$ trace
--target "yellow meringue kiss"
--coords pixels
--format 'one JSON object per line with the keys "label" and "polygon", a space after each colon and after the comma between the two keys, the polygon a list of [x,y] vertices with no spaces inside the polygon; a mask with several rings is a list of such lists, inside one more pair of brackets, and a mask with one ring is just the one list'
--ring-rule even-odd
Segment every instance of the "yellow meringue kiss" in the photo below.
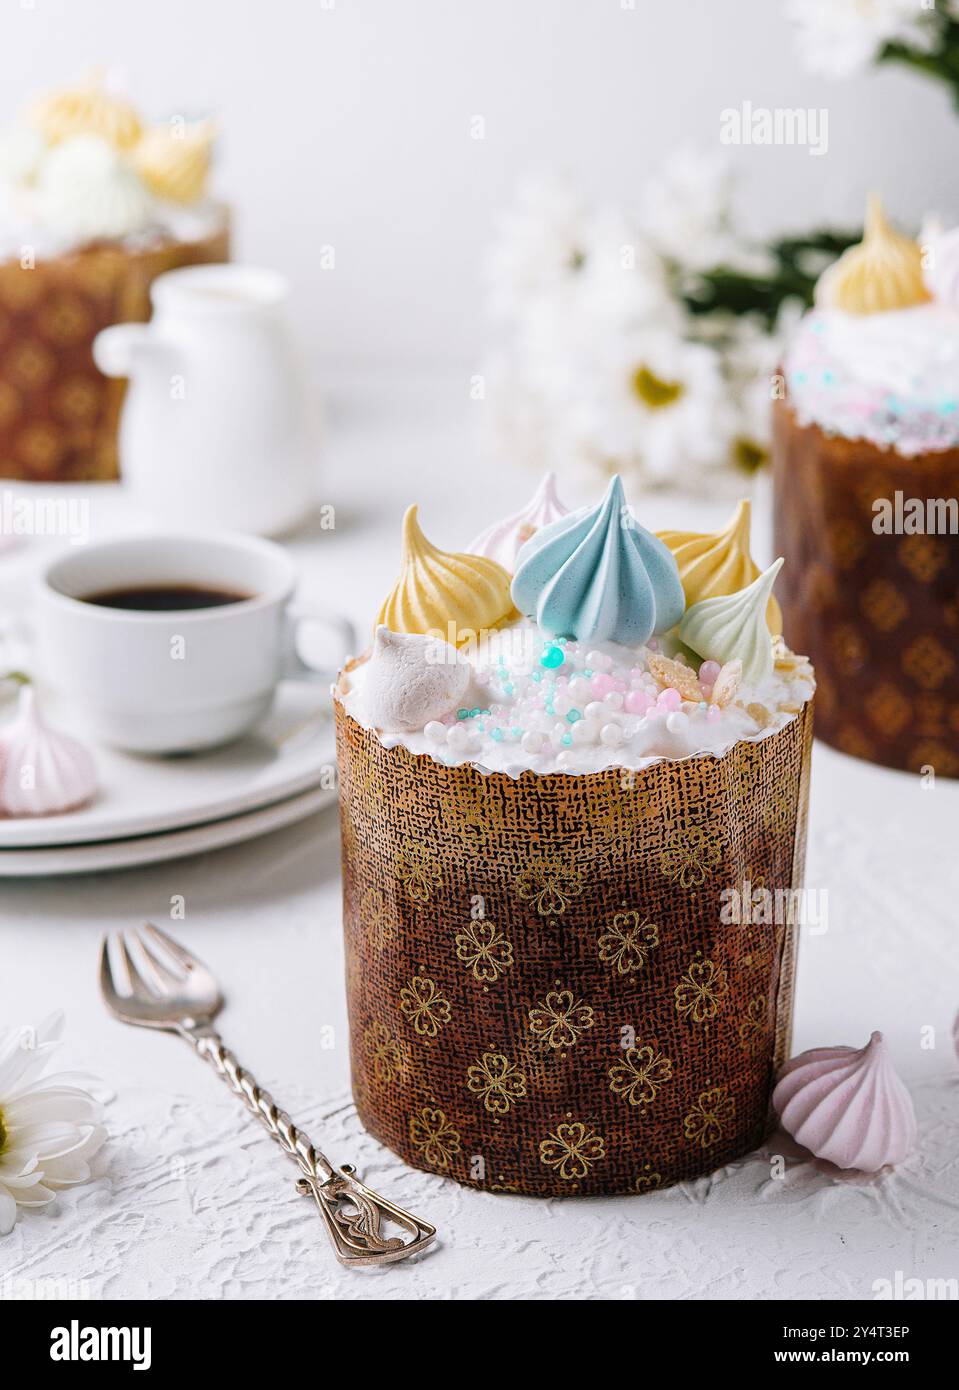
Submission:
{"label": "yellow meringue kiss", "polygon": [[[750,555],[751,504],[748,499],[742,499],[731,519],[721,531],[709,534],[674,531],[657,532],[658,538],[665,543],[676,559],[687,605],[691,606],[705,599],[738,593],[758,578],[761,572]],[[782,612],[776,598],[771,594],[766,611],[766,618],[770,633],[775,636],[783,632]]]}
{"label": "yellow meringue kiss", "polygon": [[717,661],[722,665],[737,660],[741,661],[743,683],[758,684],[772,674],[774,661],[771,638],[765,616],[772,586],[784,561],[780,558],[746,588],[737,593],[703,599],[688,609],[679,626],[679,639],[702,658]]}
{"label": "yellow meringue kiss", "polygon": [[916,241],[895,231],[886,218],[879,197],[869,195],[863,240],[859,245],[850,248],[822,274],[816,286],[815,299],[819,307],[836,309],[852,314],[864,315],[908,308],[929,301],[930,295],[924,282],[921,248]]}
{"label": "yellow meringue kiss", "polygon": [[399,579],[380,609],[375,626],[383,625],[395,632],[440,636],[456,647],[475,640],[482,631],[493,629],[516,616],[510,593],[511,579],[506,570],[492,559],[472,554],[443,552],[427,540],[418,524],[416,506],[411,506],[404,516],[402,566]]}
{"label": "yellow meringue kiss", "polygon": [[209,174],[216,127],[211,119],[188,124],[166,124],[153,127],[145,133],[134,154],[134,160],[137,170],[154,195],[164,200],[185,205],[195,203],[203,196]]}
{"label": "yellow meringue kiss", "polygon": [[104,89],[98,73],[76,86],[57,89],[38,101],[31,112],[31,123],[51,145],[77,135],[92,135],[103,139],[118,151],[129,152],[138,144],[142,133],[142,124],[138,113],[130,103]]}

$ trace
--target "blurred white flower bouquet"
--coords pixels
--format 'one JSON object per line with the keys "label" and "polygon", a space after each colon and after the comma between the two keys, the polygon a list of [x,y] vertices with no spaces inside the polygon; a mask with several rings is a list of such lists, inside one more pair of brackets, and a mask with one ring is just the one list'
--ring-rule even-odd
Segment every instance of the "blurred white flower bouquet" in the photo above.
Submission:
{"label": "blurred white flower bouquet", "polygon": [[867,0],[786,0],[786,12],[795,25],[800,55],[811,70],[828,77],[842,78],[858,74],[872,65],[891,62],[906,65],[951,86],[955,100],[959,101],[959,0]]}
{"label": "blurred white flower bouquet", "polygon": [[731,211],[731,176],[724,161],[684,151],[670,161],[667,173],[647,185],[636,214],[588,209],[565,183],[544,179],[522,189],[516,207],[503,218],[489,265],[491,309],[504,328],[502,345],[488,365],[487,375],[499,446],[513,458],[541,467],[629,472],[649,483],[688,485],[724,469],[756,470],[766,458],[771,375],[775,370],[783,330],[808,304],[816,275],[854,238],[823,233],[757,247],[734,226]]}

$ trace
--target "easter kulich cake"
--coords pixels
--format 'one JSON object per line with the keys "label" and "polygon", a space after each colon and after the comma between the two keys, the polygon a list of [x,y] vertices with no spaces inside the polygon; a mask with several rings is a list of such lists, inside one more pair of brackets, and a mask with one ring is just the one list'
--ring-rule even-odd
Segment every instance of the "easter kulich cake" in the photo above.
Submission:
{"label": "easter kulich cake", "polygon": [[907,771],[959,777],[959,307],[959,229],[933,236],[924,247],[893,229],[875,199],[869,206],[863,243],[847,251],[820,279],[814,308],[803,318],[784,361],[785,394],[774,405],[775,546],[787,561],[778,588],[789,641],[811,656],[817,672],[817,736],[848,754]]}
{"label": "easter kulich cake", "polygon": [[773,588],[780,563],[761,573],[750,557],[748,503],[717,534],[651,533],[638,523],[616,477],[597,506],[567,513],[548,479],[527,508],[482,532],[468,552],[446,552],[425,536],[414,506],[403,521],[401,573],[375,620],[370,650],[343,670],[335,692],[344,882],[344,927],[354,1095],[361,1120],[372,1133],[411,1164],[487,1190],[542,1195],[639,1193],[708,1172],[756,1147],[766,1133],[773,1080],[789,1050],[796,928],[791,914],[727,914],[730,892],[750,885],[787,895],[802,884],[814,683],[809,662],[785,648]]}
{"label": "easter kulich cake", "polygon": [[69,481],[114,478],[117,474],[117,425],[126,383],[102,376],[93,362],[92,344],[99,330],[117,322],[146,320],[150,314],[149,287],[158,274],[181,266],[229,259],[227,213],[206,192],[216,129],[211,121],[174,118],[151,126],[125,98],[109,92],[97,76],[36,100],[16,125],[0,133],[0,405],[0,477],[36,481]]}

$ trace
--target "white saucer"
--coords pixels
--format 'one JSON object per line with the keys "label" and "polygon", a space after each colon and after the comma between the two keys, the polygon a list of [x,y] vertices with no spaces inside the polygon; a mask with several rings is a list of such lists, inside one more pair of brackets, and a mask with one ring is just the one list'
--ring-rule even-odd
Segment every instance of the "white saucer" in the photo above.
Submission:
{"label": "white saucer", "polygon": [[[281,684],[273,711],[252,733],[230,745],[209,753],[170,758],[151,758],[127,754],[101,746],[92,747],[101,783],[97,798],[89,807],[61,816],[0,819],[0,852],[40,847],[69,846],[148,835],[220,821],[284,801],[310,789],[325,790],[327,801],[333,795],[335,754],[332,714],[328,690],[315,683],[290,681]],[[41,709],[58,727],[73,731],[72,720],[51,698],[42,697]]]}
{"label": "white saucer", "polygon": [[258,810],[205,824],[158,834],[94,843],[0,851],[0,879],[62,876],[141,866],[203,853],[254,838],[297,822],[335,801],[336,790],[328,787],[318,787]]}

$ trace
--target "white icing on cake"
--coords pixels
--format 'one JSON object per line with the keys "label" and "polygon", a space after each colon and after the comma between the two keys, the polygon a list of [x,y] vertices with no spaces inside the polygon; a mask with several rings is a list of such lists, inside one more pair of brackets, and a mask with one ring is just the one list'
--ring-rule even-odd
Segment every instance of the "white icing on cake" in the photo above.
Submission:
{"label": "white icing on cake", "polygon": [[880,313],[854,314],[835,309],[814,309],[803,318],[787,354],[785,368],[790,403],[801,425],[815,424],[830,434],[865,440],[908,457],[959,446],[959,309],[938,302]]}
{"label": "white icing on cake", "polygon": [[[399,746],[447,765],[472,764],[483,772],[501,772],[516,778],[524,772],[584,774],[611,767],[638,770],[658,760],[687,758],[700,754],[723,755],[740,740],[758,742],[785,727],[812,696],[815,683],[810,665],[779,647],[772,675],[756,684],[740,686],[727,706],[708,703],[712,688],[707,684],[703,700],[685,699],[650,672],[648,664],[664,654],[651,647],[628,648],[607,641],[588,644],[544,638],[533,623],[523,621],[487,635],[470,654],[473,671],[461,705],[417,730],[377,728],[370,711],[371,661],[365,661],[350,671],[340,694],[347,712],[363,727],[375,730],[385,747]],[[561,666],[543,665],[543,657],[552,662],[557,650],[564,656]],[[662,640],[663,650],[675,645]]]}

